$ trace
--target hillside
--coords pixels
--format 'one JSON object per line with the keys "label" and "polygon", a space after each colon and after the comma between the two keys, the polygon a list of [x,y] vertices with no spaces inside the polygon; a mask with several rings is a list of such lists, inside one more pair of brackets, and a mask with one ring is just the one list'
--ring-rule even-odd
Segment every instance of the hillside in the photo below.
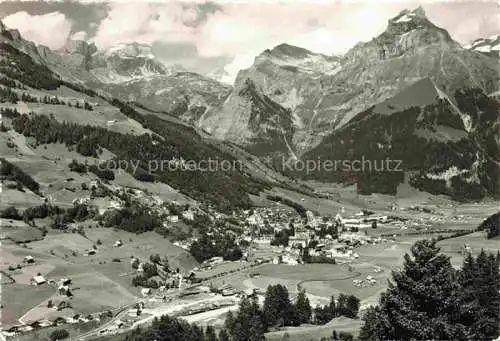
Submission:
{"label": "hillside", "polygon": [[[234,164],[238,161],[231,155],[222,151],[212,144],[208,143],[191,128],[185,125],[162,120],[154,115],[144,116],[122,102],[98,95],[93,91],[62,80],[49,69],[15,47],[16,43],[6,37],[0,48],[0,71],[6,85],[14,82],[15,87],[3,85],[5,101],[3,108],[17,109],[4,123],[7,128],[12,127],[18,137],[9,140],[15,150],[30,149],[35,159],[38,153],[29,145],[42,147],[47,144],[62,143],[79,154],[88,157],[101,158],[100,163],[106,161],[101,150],[106,150],[111,153],[109,157],[119,160],[135,160],[140,163],[133,175],[137,180],[148,183],[155,182],[165,183],[180,192],[194,199],[214,205],[224,210],[229,210],[233,207],[250,207],[249,193],[257,194],[265,186],[259,181],[247,175],[245,170],[234,167],[230,169],[205,172],[198,169],[191,171],[180,171],[159,170],[152,176],[147,172],[150,160],[157,162],[182,159],[198,163],[204,160],[216,160],[220,163],[225,160],[230,164]],[[31,144],[15,144],[25,139]],[[42,186],[41,193],[45,192],[48,187]],[[12,130],[1,134],[13,134]]]}
{"label": "hillside", "polygon": [[[498,198],[499,164],[500,103],[496,100],[488,97],[478,89],[458,90],[453,99],[448,98],[429,79],[417,83],[394,97],[376,105],[355,117],[352,121],[327,138],[318,146],[303,156],[303,160],[346,160],[347,164],[340,166],[334,172],[323,169],[310,173],[307,177],[326,181],[357,182],[358,192],[363,194],[378,193],[396,194],[398,186],[406,180],[415,188],[434,194],[446,194],[457,200],[479,199],[486,196]],[[355,159],[366,163],[366,169],[353,169]],[[395,160],[389,170],[384,160]],[[413,100],[407,100],[409,94],[414,94]]]}

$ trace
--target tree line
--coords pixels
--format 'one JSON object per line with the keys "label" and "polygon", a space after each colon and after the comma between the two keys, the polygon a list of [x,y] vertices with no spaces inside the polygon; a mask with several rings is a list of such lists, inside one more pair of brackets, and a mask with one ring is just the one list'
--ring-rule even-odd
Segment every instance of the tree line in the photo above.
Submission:
{"label": "tree line", "polygon": [[145,134],[138,136],[130,134],[122,134],[110,131],[104,128],[87,125],[83,126],[65,122],[61,123],[50,117],[35,115],[31,117],[23,115],[12,119],[12,125],[15,131],[24,135],[34,137],[39,144],[56,143],[64,143],[68,146],[75,146],[77,152],[85,156],[97,156],[101,148],[106,148],[115,154],[118,159],[139,161],[139,168],[142,172],[131,174],[137,178],[142,174],[146,174],[153,180],[167,183],[181,192],[198,200],[211,203],[221,211],[230,212],[236,208],[248,208],[252,206],[248,193],[258,194],[267,185],[255,179],[238,169],[232,169],[228,171],[218,170],[213,172],[189,171],[161,169],[155,172],[148,173],[150,160],[169,160],[182,157],[186,159],[198,161],[207,159],[220,160],[234,160],[231,156],[204,142],[199,135],[185,127],[180,128],[155,117],[149,116],[145,121],[149,122],[147,126],[154,126],[161,137],[156,135]]}
{"label": "tree line", "polygon": [[[146,329],[136,329],[124,339],[128,341],[223,341],[265,341],[264,334],[271,330],[285,326],[297,326],[304,323],[310,323],[313,319],[313,311],[304,290],[300,292],[295,302],[291,301],[286,286],[279,285],[271,285],[267,288],[263,306],[260,307],[256,294],[241,298],[237,311],[228,313],[224,325],[217,334],[211,325],[204,329],[198,326],[189,324],[184,321],[166,315],[155,319],[150,327]],[[354,310],[348,313],[357,314],[359,307],[359,300],[351,307],[348,303],[349,299],[339,297],[339,304],[330,303],[329,308],[324,308],[333,311],[332,318],[338,316],[342,312],[347,314],[347,310],[342,311],[338,310],[350,307]],[[337,337],[337,332],[335,340],[352,340],[352,336],[342,332],[342,337]]]}
{"label": "tree line", "polygon": [[38,193],[40,187],[38,183],[31,176],[26,173],[19,167],[6,160],[5,158],[0,158],[0,176],[4,179],[14,181],[18,183],[23,185],[32,191]]}

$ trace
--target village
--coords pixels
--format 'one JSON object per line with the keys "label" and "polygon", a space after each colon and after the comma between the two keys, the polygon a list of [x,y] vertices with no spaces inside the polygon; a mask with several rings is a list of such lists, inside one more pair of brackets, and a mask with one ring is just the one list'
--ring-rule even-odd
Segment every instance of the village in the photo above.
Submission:
{"label": "village", "polygon": [[[183,267],[171,264],[170,257],[161,256],[158,248],[145,247],[140,257],[136,255],[139,247],[131,240],[141,238],[141,234],[127,239],[127,232],[115,230],[106,234],[109,238],[93,238],[92,233],[107,230],[99,227],[86,230],[85,238],[94,240],[78,252],[73,251],[74,262],[85,264],[113,264],[121,269],[117,277],[120,282],[126,280],[127,294],[108,309],[96,311],[79,311],[82,277],[69,275],[53,276],[43,263],[45,259],[38,259],[37,253],[29,254],[30,247],[24,250],[22,264],[4,263],[2,274],[14,282],[28,284],[36,290],[48,291],[44,301],[18,320],[23,323],[12,324],[3,328],[2,335],[10,337],[28,334],[40,329],[66,325],[92,325],[91,331],[81,332],[81,339],[120,333],[149,322],[155,317],[167,314],[189,319],[204,315],[207,320],[220,319],[229,311],[235,309],[242,296],[258,295],[262,301],[268,283],[273,283],[273,278],[292,278],[295,288],[307,288],[307,280],[326,272],[332,278],[324,281],[338,281],[345,291],[364,290],[369,301],[382,286],[390,271],[387,267],[367,260],[365,255],[373,249],[396,250],[397,237],[437,230],[444,219],[423,210],[417,207],[409,207],[403,211],[392,209],[379,213],[366,210],[346,212],[343,208],[327,216],[306,209],[302,210],[277,202],[261,207],[225,214],[219,212],[210,207],[165,202],[136,190],[125,190],[117,188],[107,207],[99,209],[99,214],[121,209],[125,204],[124,195],[132,196],[138,200],[146,200],[151,213],[162,218],[161,230],[150,234],[172,236],[180,229],[189,230],[171,243],[172,247],[195,256],[194,249],[205,241],[222,240],[231,242],[236,251],[230,254],[201,254],[198,265]],[[326,294],[330,289],[325,288],[315,292],[311,299],[319,304],[328,298]],[[74,205],[88,204],[93,198],[75,200]],[[464,221],[469,217],[457,214],[455,221]],[[28,281],[26,273],[33,273]],[[58,256],[50,249],[51,256]],[[294,273],[303,277],[296,279]],[[71,258],[64,254],[65,261]],[[471,250],[464,244],[463,249]]]}

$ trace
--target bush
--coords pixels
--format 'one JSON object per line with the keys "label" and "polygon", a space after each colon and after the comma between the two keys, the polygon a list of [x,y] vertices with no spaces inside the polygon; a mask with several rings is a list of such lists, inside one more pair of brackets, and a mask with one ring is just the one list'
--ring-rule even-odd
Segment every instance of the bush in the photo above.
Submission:
{"label": "bush", "polygon": [[61,340],[69,337],[69,333],[67,330],[63,329],[59,329],[54,331],[50,334],[50,340],[52,341]]}
{"label": "bush", "polygon": [[0,215],[1,218],[17,220],[21,220],[22,218],[18,211],[17,210],[14,206],[10,206],[3,210],[3,211]]}

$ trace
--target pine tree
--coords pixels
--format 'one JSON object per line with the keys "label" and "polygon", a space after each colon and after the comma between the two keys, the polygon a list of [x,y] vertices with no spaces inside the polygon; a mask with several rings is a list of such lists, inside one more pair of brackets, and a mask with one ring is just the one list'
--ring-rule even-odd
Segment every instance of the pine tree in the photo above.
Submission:
{"label": "pine tree", "polygon": [[301,290],[298,295],[296,305],[295,304],[296,309],[295,309],[297,313],[298,323],[309,323],[311,319],[311,315],[312,311],[309,300],[306,295],[305,290]]}
{"label": "pine tree", "polygon": [[240,301],[239,309],[236,316],[234,318],[232,314],[228,314],[225,324],[234,341],[259,341],[264,340],[264,334],[266,330],[263,320],[263,315],[259,307],[256,296],[252,296],[251,298],[245,297]]}
{"label": "pine tree", "polygon": [[465,328],[458,320],[458,314],[459,302],[458,297],[459,287],[455,272],[448,257],[440,253],[440,249],[436,245],[436,241],[423,240],[415,243],[411,249],[412,258],[409,254],[404,255],[405,262],[401,271],[393,272],[393,282],[389,282],[389,289],[381,296],[379,317],[372,333],[366,332],[375,338],[405,340],[416,339],[420,340],[427,339],[463,339],[465,335]]}
{"label": "pine tree", "polygon": [[206,328],[205,333],[205,341],[217,341],[217,338],[214,327],[210,325],[209,324]]}
{"label": "pine tree", "polygon": [[470,254],[465,258],[460,276],[460,283],[461,287],[460,300],[461,305],[460,314],[461,321],[467,328],[468,337],[472,339],[491,339],[498,336],[498,327],[500,323],[499,317],[500,307],[500,277],[497,259],[493,254],[488,255],[482,250],[475,260]]}
{"label": "pine tree", "polygon": [[348,315],[347,310],[347,300],[348,296],[344,294],[340,294],[338,298],[336,312],[334,316],[346,316]]}
{"label": "pine tree", "polygon": [[327,311],[329,316],[328,320],[330,320],[336,316],[337,316],[337,308],[335,300],[335,297],[332,295],[330,299],[330,300]]}
{"label": "pine tree", "polygon": [[379,311],[378,307],[374,307],[370,306],[367,310],[363,316],[362,319],[364,323],[360,331],[358,338],[362,341],[369,341],[376,340],[374,333],[374,331],[376,328],[379,317]]}
{"label": "pine tree", "polygon": [[219,335],[218,334],[219,341],[230,341],[230,339],[228,333],[225,329],[221,329],[223,330],[220,330]]}
{"label": "pine tree", "polygon": [[284,325],[286,326],[295,324],[295,310],[289,299],[289,294],[287,288],[284,286],[279,284],[274,286],[272,285],[268,286],[264,301],[263,310],[266,326],[271,327],[269,326]]}
{"label": "pine tree", "polygon": [[352,318],[356,317],[358,313],[360,305],[360,301],[357,297],[353,295],[349,295],[347,298],[346,303],[345,313],[344,316]]}

